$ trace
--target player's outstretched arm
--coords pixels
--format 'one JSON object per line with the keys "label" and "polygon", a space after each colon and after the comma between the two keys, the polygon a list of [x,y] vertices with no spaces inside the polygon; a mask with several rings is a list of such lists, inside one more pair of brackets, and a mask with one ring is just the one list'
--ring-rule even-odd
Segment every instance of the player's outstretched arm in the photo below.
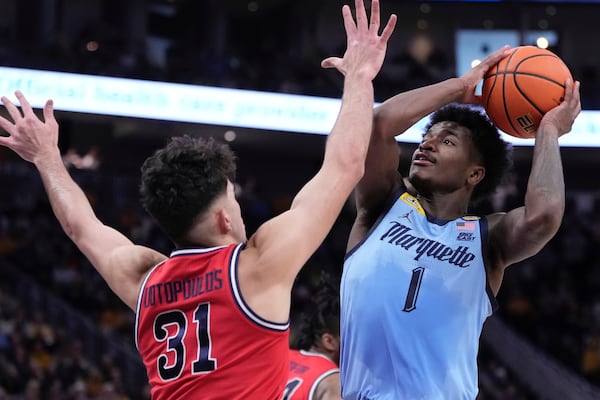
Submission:
{"label": "player's outstretched arm", "polygon": [[356,0],[356,22],[348,6],[343,7],[343,16],[347,37],[347,50],[342,58],[329,58],[323,62],[323,67],[335,67],[344,74],[344,89],[339,115],[327,140],[323,164],[319,171],[300,191],[293,200],[290,210],[265,223],[248,242],[248,250],[255,249],[260,260],[257,264],[262,267],[264,280],[281,284],[283,292],[288,292],[298,272],[323,241],[331,228],[354,187],[363,174],[365,157],[371,132],[374,98],[372,81],[380,69],[384,59],[388,40],[395,26],[396,16],[391,16],[380,36],[379,0],[373,0],[369,20],[362,0]]}
{"label": "player's outstretched arm", "polygon": [[526,189],[524,206],[499,215],[490,217],[490,228],[491,242],[497,256],[494,265],[502,270],[508,266],[536,254],[555,235],[561,225],[565,206],[565,186],[558,138],[571,130],[574,121],[581,110],[579,83],[567,80],[565,98],[562,103],[545,114],[536,134],[531,171]]}
{"label": "player's outstretched arm", "polygon": [[135,310],[138,290],[143,276],[150,267],[162,260],[164,256],[150,249],[135,245],[118,231],[105,225],[98,220],[85,194],[72,179],[65,167],[57,144],[59,127],[54,115],[52,100],[47,101],[43,110],[43,121],[37,117],[27,100],[21,92],[17,91],[16,96],[20,104],[20,109],[5,97],[0,98],[13,121],[0,117],[0,127],[7,132],[9,136],[0,137],[0,144],[13,150],[23,159],[34,164],[39,173],[49,198],[53,210],[64,231],[90,261],[106,281],[113,291],[131,308]]}

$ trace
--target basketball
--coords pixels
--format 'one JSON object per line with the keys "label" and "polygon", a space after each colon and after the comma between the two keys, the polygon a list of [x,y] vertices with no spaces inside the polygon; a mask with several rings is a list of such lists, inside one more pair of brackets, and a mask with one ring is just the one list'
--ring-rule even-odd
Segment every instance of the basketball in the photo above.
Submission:
{"label": "basketball", "polygon": [[501,130],[507,134],[519,138],[534,138],[537,129],[544,114],[562,102],[565,94],[565,82],[567,78],[572,78],[571,72],[565,63],[555,54],[551,51],[533,46],[521,46],[513,48],[511,52],[494,66],[490,68],[484,77],[482,89],[482,100],[483,106],[492,122]]}

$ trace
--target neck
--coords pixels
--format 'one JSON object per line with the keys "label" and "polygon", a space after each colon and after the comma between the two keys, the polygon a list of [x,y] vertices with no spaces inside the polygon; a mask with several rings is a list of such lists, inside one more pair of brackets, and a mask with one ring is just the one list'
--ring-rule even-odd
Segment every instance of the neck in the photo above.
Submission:
{"label": "neck", "polygon": [[189,245],[197,247],[207,247],[207,248],[227,245],[239,242],[229,234],[223,234],[216,229],[207,229],[206,227],[196,226],[190,231],[186,237],[186,241]]}
{"label": "neck", "polygon": [[444,220],[452,220],[463,216],[467,213],[469,201],[469,197],[460,191],[451,193],[439,194],[434,193],[424,196],[413,188],[414,192],[408,191],[416,197],[423,208],[428,214],[436,218]]}
{"label": "neck", "polygon": [[316,353],[324,356],[333,361],[332,355],[326,350],[318,346],[312,345],[308,351],[312,353]]}

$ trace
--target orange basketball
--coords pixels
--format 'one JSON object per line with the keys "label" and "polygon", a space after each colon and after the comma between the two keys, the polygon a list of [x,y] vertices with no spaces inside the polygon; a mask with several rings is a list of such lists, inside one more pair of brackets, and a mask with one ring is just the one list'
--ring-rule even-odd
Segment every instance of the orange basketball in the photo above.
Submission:
{"label": "orange basketball", "polygon": [[563,61],[551,51],[533,46],[521,46],[513,48],[511,52],[488,71],[483,81],[482,92],[483,105],[489,117],[498,128],[508,134],[520,138],[533,138],[543,116],[548,111],[561,103],[564,99],[566,78],[573,78],[569,69]]}

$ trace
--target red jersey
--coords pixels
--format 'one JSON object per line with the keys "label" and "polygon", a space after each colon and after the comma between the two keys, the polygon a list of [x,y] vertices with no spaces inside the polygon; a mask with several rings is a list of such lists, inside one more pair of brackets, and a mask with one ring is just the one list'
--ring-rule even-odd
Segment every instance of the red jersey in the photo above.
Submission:
{"label": "red jersey", "polygon": [[250,310],[242,297],[237,280],[237,269],[239,254],[244,244],[210,248],[179,249],[172,252],[169,258],[152,269],[148,274],[140,290],[136,316],[136,345],[147,370],[153,400],[179,399],[226,400],[279,400],[284,389],[288,370],[289,322],[284,324],[266,321]]}
{"label": "red jersey", "polygon": [[312,400],[318,385],[325,378],[332,374],[339,373],[339,368],[334,362],[324,355],[301,350],[290,350],[290,360],[288,381],[284,393],[283,400]]}

